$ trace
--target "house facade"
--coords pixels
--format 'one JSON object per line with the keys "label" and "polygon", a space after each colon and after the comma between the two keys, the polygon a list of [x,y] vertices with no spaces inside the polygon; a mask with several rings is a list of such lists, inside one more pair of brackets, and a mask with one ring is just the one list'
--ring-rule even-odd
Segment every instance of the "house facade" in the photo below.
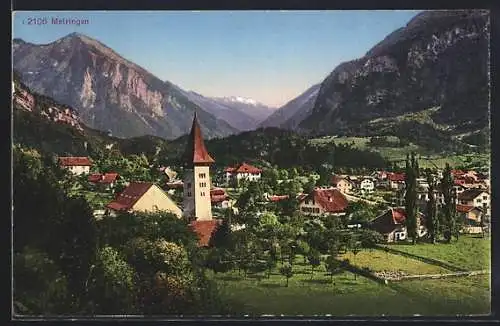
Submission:
{"label": "house facade", "polygon": [[92,165],[92,164],[91,160],[87,157],[59,157],[59,165],[64,168],[68,170],[75,175],[88,174],[90,173],[90,169]]}
{"label": "house facade", "polygon": [[131,182],[116,198],[107,205],[107,208],[114,212],[124,211],[129,212],[145,212],[166,211],[174,214],[180,219],[182,215],[182,211],[168,195],[159,187],[152,183],[146,182]]}
{"label": "house facade", "polygon": [[333,188],[316,188],[310,194],[306,194],[299,196],[299,209],[303,214],[308,215],[317,216],[325,214],[341,215],[345,215],[345,211],[348,205],[348,201],[344,195],[339,189]]}
{"label": "house facade", "polygon": [[481,208],[467,205],[458,204],[456,207],[457,214],[459,218],[460,222],[461,221],[466,225],[477,226],[481,224],[483,216],[483,212]]}
{"label": "house facade", "polygon": [[103,173],[105,174],[98,173],[94,173],[89,175],[88,177],[88,181],[96,186],[107,189],[110,189],[114,187],[116,182],[119,178],[119,174],[117,173],[112,172],[108,173]]}
{"label": "house facade", "polygon": [[210,191],[211,201],[212,207],[225,208],[230,208],[232,205],[229,197],[226,193],[224,189],[220,188],[215,188],[211,190]]}
{"label": "house facade", "polygon": [[237,183],[241,180],[256,181],[261,178],[262,170],[258,168],[244,162],[243,163],[234,167],[226,167],[224,170],[224,176],[226,184],[231,185],[229,184]]}
{"label": "house facade", "polygon": [[[406,215],[404,208],[391,208],[371,221],[369,227],[383,235],[386,242],[394,242],[407,240],[408,236],[407,229],[405,225]],[[418,237],[424,237],[427,233],[427,229],[425,228],[424,217],[422,213],[419,213],[419,218],[417,218],[417,223]]]}
{"label": "house facade", "polygon": [[348,180],[345,178],[335,175],[331,177],[331,186],[337,189],[342,193],[346,194],[350,193],[353,187],[353,183]]}
{"label": "house facade", "polygon": [[405,174],[403,173],[388,173],[387,175],[388,185],[390,189],[395,190],[400,190],[404,189],[405,185]]}
{"label": "house facade", "polygon": [[360,189],[362,193],[369,193],[373,192],[375,188],[375,184],[373,180],[367,178],[363,178],[365,179],[362,179],[359,185]]}
{"label": "house facade", "polygon": [[461,193],[457,196],[458,204],[476,207],[481,208],[484,213],[488,216],[490,216],[490,193],[482,189],[467,189]]}

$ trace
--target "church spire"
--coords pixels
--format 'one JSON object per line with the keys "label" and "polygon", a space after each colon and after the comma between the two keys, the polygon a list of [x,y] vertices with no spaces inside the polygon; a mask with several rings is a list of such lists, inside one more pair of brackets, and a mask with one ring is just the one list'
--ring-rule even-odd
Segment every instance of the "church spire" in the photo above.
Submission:
{"label": "church spire", "polygon": [[183,160],[185,164],[191,166],[195,164],[211,164],[215,162],[206,149],[201,130],[199,123],[198,122],[197,113],[195,110],[192,126]]}

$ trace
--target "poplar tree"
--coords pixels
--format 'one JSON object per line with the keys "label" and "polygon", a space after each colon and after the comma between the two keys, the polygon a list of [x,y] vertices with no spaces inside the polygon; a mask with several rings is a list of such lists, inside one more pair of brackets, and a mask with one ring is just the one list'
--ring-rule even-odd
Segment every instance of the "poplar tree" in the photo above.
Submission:
{"label": "poplar tree", "polygon": [[417,166],[416,159],[414,153],[410,154],[412,155],[407,155],[406,162],[405,189],[406,187],[405,200],[405,206],[406,218],[405,222],[409,238],[412,238],[412,243],[415,244],[418,236],[417,231],[417,216],[416,199],[417,195],[416,184],[416,170]]}
{"label": "poplar tree", "polygon": [[443,213],[444,222],[443,229],[443,234],[447,243],[451,242],[452,235],[455,235],[458,239],[458,235],[457,228],[455,219],[456,211],[456,197],[454,193],[453,184],[453,178],[451,174],[451,166],[447,163],[445,167],[441,181],[441,190],[443,194],[444,203],[442,207]]}
{"label": "poplar tree", "polygon": [[435,243],[439,235],[439,231],[440,227],[439,223],[439,219],[437,215],[437,210],[435,194],[435,181],[432,175],[428,172],[427,179],[429,185],[428,190],[428,198],[426,209],[426,226],[428,230],[429,236],[432,243]]}

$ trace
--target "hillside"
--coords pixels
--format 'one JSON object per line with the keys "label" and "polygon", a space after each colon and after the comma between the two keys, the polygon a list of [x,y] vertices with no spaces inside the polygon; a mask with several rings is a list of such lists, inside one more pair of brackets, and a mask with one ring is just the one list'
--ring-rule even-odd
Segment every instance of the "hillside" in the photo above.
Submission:
{"label": "hillside", "polygon": [[[349,136],[358,135],[366,136],[377,135],[384,129],[418,142],[419,134],[431,138],[441,138],[469,132],[477,132],[488,126],[488,104],[489,92],[488,69],[489,16],[487,11],[427,11],[419,14],[404,27],[395,31],[367,52],[364,57],[341,64],[322,82],[312,113],[300,123],[299,128],[311,134],[333,134]],[[396,118],[410,114],[415,114],[433,108],[440,108],[429,114],[427,120],[419,122]]]}
{"label": "hillside", "polygon": [[208,138],[213,137],[222,137],[239,131],[223,120],[205,111],[197,104],[192,101],[176,86],[169,82],[164,82],[146,70],[120,56],[119,54],[100,42],[82,34],[74,33],[48,44],[31,44],[19,39],[13,40],[13,67],[18,71],[22,81],[34,91],[52,98],[61,103],[74,107],[85,124],[95,129],[109,131],[119,137],[132,137],[146,135],[154,135],[169,139],[175,138],[188,132],[194,112],[197,109],[201,126]]}
{"label": "hillside", "polygon": [[260,127],[278,127],[292,130],[296,130],[299,124],[310,114],[313,107],[319,91],[320,83],[311,87],[297,97],[287,103],[276,111],[260,124]]}

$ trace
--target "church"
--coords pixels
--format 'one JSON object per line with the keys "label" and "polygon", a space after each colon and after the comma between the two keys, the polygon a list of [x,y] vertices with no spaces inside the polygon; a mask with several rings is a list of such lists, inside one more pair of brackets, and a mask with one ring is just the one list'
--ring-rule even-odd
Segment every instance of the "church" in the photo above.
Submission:
{"label": "church", "polygon": [[199,246],[207,246],[211,236],[220,221],[212,218],[212,211],[210,191],[211,189],[210,167],[215,161],[207,151],[199,123],[195,111],[191,130],[186,148],[182,160],[184,171],[183,208],[182,217],[188,221],[190,226],[198,235],[200,239]]}

